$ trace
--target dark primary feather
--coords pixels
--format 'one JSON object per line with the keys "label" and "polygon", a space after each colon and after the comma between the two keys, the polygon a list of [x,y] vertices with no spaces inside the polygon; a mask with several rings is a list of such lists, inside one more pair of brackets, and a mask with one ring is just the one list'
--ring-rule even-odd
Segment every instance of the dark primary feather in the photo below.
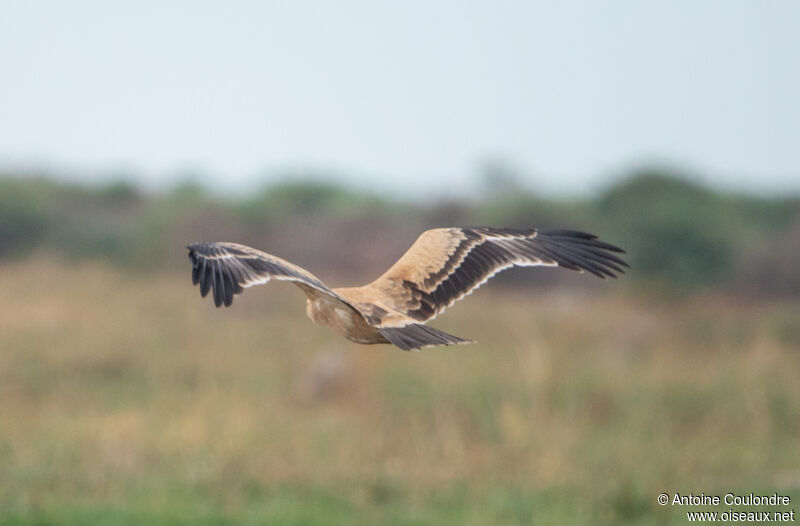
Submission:
{"label": "dark primary feather", "polygon": [[618,273],[625,273],[624,267],[630,266],[624,261],[613,253],[626,253],[622,249],[614,245],[598,240],[597,236],[582,232],[567,230],[551,230],[549,231],[542,231],[530,242],[532,251],[541,253],[562,267],[574,270],[584,270],[602,278],[608,277],[616,278]]}
{"label": "dark primary feather", "polygon": [[232,304],[233,296],[242,292],[244,288],[256,284],[265,283],[271,279],[288,280],[298,282],[330,294],[329,289],[314,276],[300,267],[279,258],[239,244],[223,242],[215,243],[199,243],[188,245],[190,259],[193,265],[192,274],[193,284],[200,285],[200,291],[203,298],[211,292],[216,306],[228,306]]}
{"label": "dark primary feather", "polygon": [[195,285],[200,284],[201,297],[206,297],[211,290],[215,306],[231,305],[234,295],[243,291],[241,283],[246,281],[241,278],[247,274],[235,265],[228,264],[226,260],[221,259],[227,253],[213,244],[194,244],[188,246],[190,259],[193,265],[192,274],[192,280]]}

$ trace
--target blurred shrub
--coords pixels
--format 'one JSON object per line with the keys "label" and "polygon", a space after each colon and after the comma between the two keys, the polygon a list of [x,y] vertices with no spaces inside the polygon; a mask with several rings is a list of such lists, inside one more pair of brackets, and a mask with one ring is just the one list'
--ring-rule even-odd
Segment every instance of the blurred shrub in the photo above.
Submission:
{"label": "blurred shrub", "polygon": [[800,213],[797,214],[798,219],[791,228],[753,244],[746,249],[742,255],[737,270],[736,283],[739,289],[748,294],[777,297],[800,297]]}
{"label": "blurred shrub", "polygon": [[25,254],[40,243],[53,223],[52,199],[54,192],[52,183],[42,180],[34,180],[28,181],[0,178],[0,257],[12,257]]}
{"label": "blurred shrub", "polygon": [[597,220],[604,229],[619,236],[619,244],[629,250],[629,260],[636,274],[664,281],[673,287],[690,288],[702,285],[727,285],[731,282],[738,255],[767,231],[787,228],[795,214],[797,199],[765,199],[720,193],[681,177],[655,170],[640,172],[607,190],[596,202]]}
{"label": "blurred shrub", "polygon": [[643,172],[617,185],[599,198],[596,206],[601,220],[607,224],[607,229],[618,233],[622,245],[630,250],[629,260],[638,273],[662,279],[671,283],[686,286],[718,282],[728,271],[728,265],[733,249],[730,233],[725,222],[725,211],[719,195],[691,182],[655,172]]}
{"label": "blurred shrub", "polygon": [[318,179],[306,179],[304,180],[288,180],[264,188],[261,192],[234,205],[232,211],[247,222],[261,224],[286,218],[332,216],[344,216],[355,212],[378,214],[387,211],[388,201],[364,192],[357,191],[331,182]]}

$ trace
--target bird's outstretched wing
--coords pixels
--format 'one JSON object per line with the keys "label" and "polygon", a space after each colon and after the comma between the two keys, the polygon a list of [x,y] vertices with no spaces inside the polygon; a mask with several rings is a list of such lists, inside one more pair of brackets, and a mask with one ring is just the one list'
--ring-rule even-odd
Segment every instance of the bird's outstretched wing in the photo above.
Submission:
{"label": "bird's outstretched wing", "polygon": [[444,228],[429,230],[423,233],[400,259],[385,273],[372,283],[363,287],[364,296],[372,298],[376,305],[386,307],[386,312],[372,318],[375,326],[400,326],[410,322],[421,322],[431,319],[458,300],[469,294],[500,271],[515,266],[539,266],[562,267],[580,272],[587,271],[601,278],[614,277],[629,265],[613,253],[623,253],[622,249],[599,240],[594,235],[568,230],[539,231],[535,229],[500,229],[484,227],[467,228]]}
{"label": "bird's outstretched wing", "polygon": [[193,267],[192,274],[193,285],[200,284],[200,291],[203,298],[212,290],[214,302],[217,307],[231,305],[234,295],[242,292],[244,288],[266,283],[272,279],[293,281],[305,291],[307,287],[340,300],[342,299],[315,276],[306,270],[285,260],[241,244],[225,242],[191,244],[187,246]]}

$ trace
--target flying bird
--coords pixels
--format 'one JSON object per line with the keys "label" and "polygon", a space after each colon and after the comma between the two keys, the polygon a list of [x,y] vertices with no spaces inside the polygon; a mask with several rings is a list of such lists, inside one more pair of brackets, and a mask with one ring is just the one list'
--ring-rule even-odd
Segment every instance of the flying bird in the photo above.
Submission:
{"label": "flying bird", "polygon": [[588,272],[601,278],[616,277],[629,265],[614,253],[625,253],[622,249],[597,239],[595,235],[569,230],[549,230],[478,227],[462,228],[436,228],[423,232],[400,259],[372,283],[359,287],[331,288],[307,270],[278,257],[241,244],[226,242],[196,243],[187,246],[192,264],[192,279],[204,298],[211,290],[215,306],[230,306],[234,296],[249,287],[266,283],[273,279],[293,282],[306,294],[306,314],[314,322],[331,328],[348,339],[361,344],[391,343],[403,350],[416,350],[428,346],[475,343],[425,325],[452,304],[475,290],[500,271],[517,266],[561,267],[580,272]]}

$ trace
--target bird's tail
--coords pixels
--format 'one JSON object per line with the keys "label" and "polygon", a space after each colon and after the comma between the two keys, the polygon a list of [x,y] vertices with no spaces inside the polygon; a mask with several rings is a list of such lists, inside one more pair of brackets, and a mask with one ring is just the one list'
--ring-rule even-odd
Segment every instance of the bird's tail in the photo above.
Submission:
{"label": "bird's tail", "polygon": [[378,329],[385,338],[391,343],[403,350],[418,350],[423,347],[430,346],[441,346],[459,344],[475,343],[474,341],[461,338],[427,326],[420,324],[412,324],[402,327],[387,327]]}

